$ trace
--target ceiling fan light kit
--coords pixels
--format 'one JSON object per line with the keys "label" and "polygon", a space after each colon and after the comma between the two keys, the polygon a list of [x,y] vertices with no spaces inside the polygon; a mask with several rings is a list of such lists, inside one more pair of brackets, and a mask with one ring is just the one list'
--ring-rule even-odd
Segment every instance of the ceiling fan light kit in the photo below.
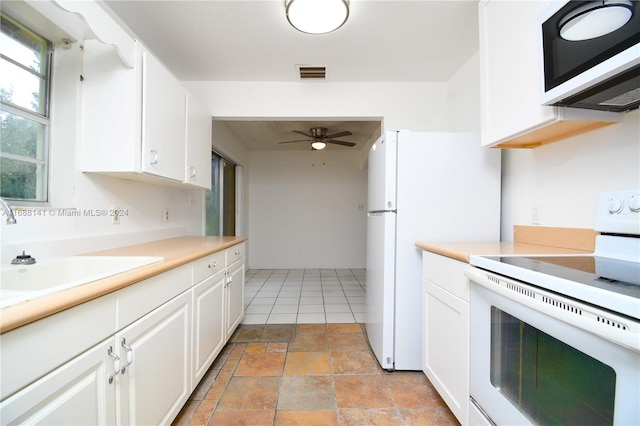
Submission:
{"label": "ceiling fan light kit", "polygon": [[356,143],[352,142],[337,140],[332,138],[334,138],[353,135],[350,131],[344,131],[327,135],[328,129],[324,127],[312,127],[308,134],[298,130],[292,130],[292,132],[302,135],[309,139],[298,140],[279,142],[279,144],[303,142],[311,142],[311,150],[321,150],[326,148],[327,144],[334,144],[348,147],[352,147],[356,145]]}
{"label": "ceiling fan light kit", "polygon": [[310,34],[323,34],[331,32],[341,27],[347,21],[349,14],[349,0],[285,0],[285,8],[287,20],[296,29],[302,32]]}

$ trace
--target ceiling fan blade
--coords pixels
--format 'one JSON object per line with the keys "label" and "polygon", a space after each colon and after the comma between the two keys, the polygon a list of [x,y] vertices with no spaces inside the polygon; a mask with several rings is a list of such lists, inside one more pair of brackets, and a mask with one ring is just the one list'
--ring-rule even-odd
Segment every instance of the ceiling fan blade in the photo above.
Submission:
{"label": "ceiling fan blade", "polygon": [[334,140],[330,139],[326,139],[325,141],[326,143],[330,143],[340,145],[351,147],[355,146],[357,144],[352,142]]}
{"label": "ceiling fan blade", "polygon": [[313,140],[306,139],[304,140],[300,140],[286,141],[278,142],[278,144],[290,143],[303,142],[309,142]]}
{"label": "ceiling fan blade", "polygon": [[324,136],[328,139],[329,139],[337,137],[348,136],[349,136],[353,134],[349,131],[344,131],[333,134]]}
{"label": "ceiling fan blade", "polygon": [[301,131],[296,130],[292,130],[292,132],[297,133],[312,139],[314,138],[314,136],[310,134],[305,133]]}

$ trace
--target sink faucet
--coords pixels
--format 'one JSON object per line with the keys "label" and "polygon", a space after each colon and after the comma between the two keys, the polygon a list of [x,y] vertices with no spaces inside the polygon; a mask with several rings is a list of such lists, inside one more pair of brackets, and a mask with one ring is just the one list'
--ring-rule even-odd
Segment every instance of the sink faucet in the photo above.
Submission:
{"label": "sink faucet", "polygon": [[22,254],[15,257],[11,262],[12,265],[31,265],[36,263],[36,259],[29,255],[25,253],[24,249],[22,253]]}
{"label": "sink faucet", "polygon": [[7,216],[6,223],[9,224],[16,224],[17,222],[14,215],[13,211],[11,208],[4,199],[0,198],[0,204],[5,211]]}

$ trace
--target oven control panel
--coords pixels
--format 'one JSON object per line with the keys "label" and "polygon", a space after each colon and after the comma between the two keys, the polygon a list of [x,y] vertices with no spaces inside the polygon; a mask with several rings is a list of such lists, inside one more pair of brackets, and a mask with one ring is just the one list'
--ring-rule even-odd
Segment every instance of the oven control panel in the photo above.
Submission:
{"label": "oven control panel", "polygon": [[596,216],[595,230],[604,233],[615,233],[635,235],[640,235],[640,188],[633,190],[625,190],[601,193],[598,200]]}

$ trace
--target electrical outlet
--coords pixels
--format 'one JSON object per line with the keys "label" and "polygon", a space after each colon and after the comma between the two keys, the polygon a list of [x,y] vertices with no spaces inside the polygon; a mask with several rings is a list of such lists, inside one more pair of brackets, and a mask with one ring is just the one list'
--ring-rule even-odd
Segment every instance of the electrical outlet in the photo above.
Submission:
{"label": "electrical outlet", "polygon": [[111,212],[112,214],[112,224],[117,225],[121,224],[120,223],[120,209],[117,207],[113,207]]}
{"label": "electrical outlet", "polygon": [[537,205],[539,206],[533,206],[531,210],[531,223],[536,225],[540,225],[541,223],[541,206]]}
{"label": "electrical outlet", "polygon": [[163,214],[163,223],[168,223],[169,221],[169,209],[164,209]]}

